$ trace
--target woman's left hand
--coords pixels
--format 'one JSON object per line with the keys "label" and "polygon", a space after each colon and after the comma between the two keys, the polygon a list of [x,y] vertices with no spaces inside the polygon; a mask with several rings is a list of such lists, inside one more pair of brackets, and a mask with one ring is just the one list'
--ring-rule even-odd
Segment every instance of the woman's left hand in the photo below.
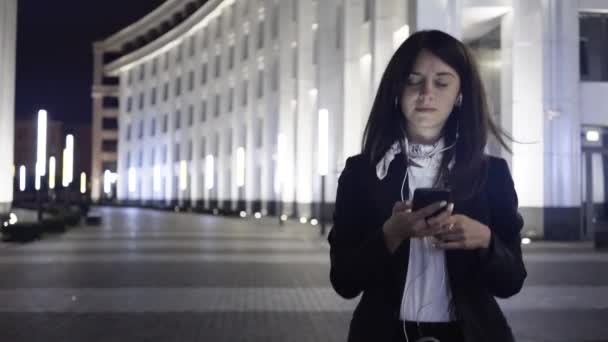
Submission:
{"label": "woman's left hand", "polygon": [[489,227],[479,222],[464,215],[458,214],[444,218],[431,218],[426,222],[432,227],[443,227],[440,233],[433,236],[433,243],[436,248],[443,249],[468,249],[468,250],[484,248],[488,248],[490,243],[491,233]]}

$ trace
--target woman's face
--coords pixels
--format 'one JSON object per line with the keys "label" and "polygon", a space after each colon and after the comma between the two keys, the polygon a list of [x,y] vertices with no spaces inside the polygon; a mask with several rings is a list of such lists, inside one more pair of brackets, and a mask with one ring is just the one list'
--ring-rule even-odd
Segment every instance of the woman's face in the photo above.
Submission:
{"label": "woman's face", "polygon": [[412,135],[421,138],[433,139],[439,137],[444,125],[452,111],[460,91],[460,77],[454,69],[427,50],[422,50],[417,57],[411,72],[408,77],[404,91],[401,98],[401,109],[407,120],[408,134],[412,139]]}

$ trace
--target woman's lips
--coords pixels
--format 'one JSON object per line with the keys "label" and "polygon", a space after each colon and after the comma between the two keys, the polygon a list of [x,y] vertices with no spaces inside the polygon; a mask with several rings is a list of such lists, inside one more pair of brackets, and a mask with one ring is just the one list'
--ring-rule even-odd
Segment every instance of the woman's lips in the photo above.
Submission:
{"label": "woman's lips", "polygon": [[422,107],[418,107],[414,109],[419,112],[432,112],[437,110],[434,108]]}

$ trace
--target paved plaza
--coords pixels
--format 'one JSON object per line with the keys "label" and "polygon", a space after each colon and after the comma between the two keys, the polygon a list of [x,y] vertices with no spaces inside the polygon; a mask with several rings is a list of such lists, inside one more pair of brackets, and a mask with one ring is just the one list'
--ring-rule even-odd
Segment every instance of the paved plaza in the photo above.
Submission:
{"label": "paved plaza", "polygon": [[[129,208],[94,208],[104,218],[101,226],[79,226],[63,234],[51,236],[26,244],[0,242],[0,341],[296,341],[345,341],[348,324],[357,300],[343,300],[334,293],[329,283],[329,248],[325,239],[320,238],[318,227],[289,223],[280,228],[274,219],[240,219]],[[608,252],[595,252],[589,243],[534,243],[523,248],[529,275],[521,294],[500,302],[519,341],[608,341]]]}

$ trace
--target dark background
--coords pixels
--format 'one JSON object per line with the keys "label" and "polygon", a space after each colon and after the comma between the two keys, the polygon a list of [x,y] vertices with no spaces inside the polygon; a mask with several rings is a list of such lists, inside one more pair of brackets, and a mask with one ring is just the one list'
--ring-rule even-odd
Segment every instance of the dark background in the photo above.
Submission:
{"label": "dark background", "polygon": [[33,119],[40,107],[48,110],[50,119],[61,121],[65,123],[91,123],[91,86],[93,70],[92,43],[97,40],[102,40],[141,18],[164,2],[166,0],[85,0],[18,0],[16,95],[15,111],[17,120]]}

